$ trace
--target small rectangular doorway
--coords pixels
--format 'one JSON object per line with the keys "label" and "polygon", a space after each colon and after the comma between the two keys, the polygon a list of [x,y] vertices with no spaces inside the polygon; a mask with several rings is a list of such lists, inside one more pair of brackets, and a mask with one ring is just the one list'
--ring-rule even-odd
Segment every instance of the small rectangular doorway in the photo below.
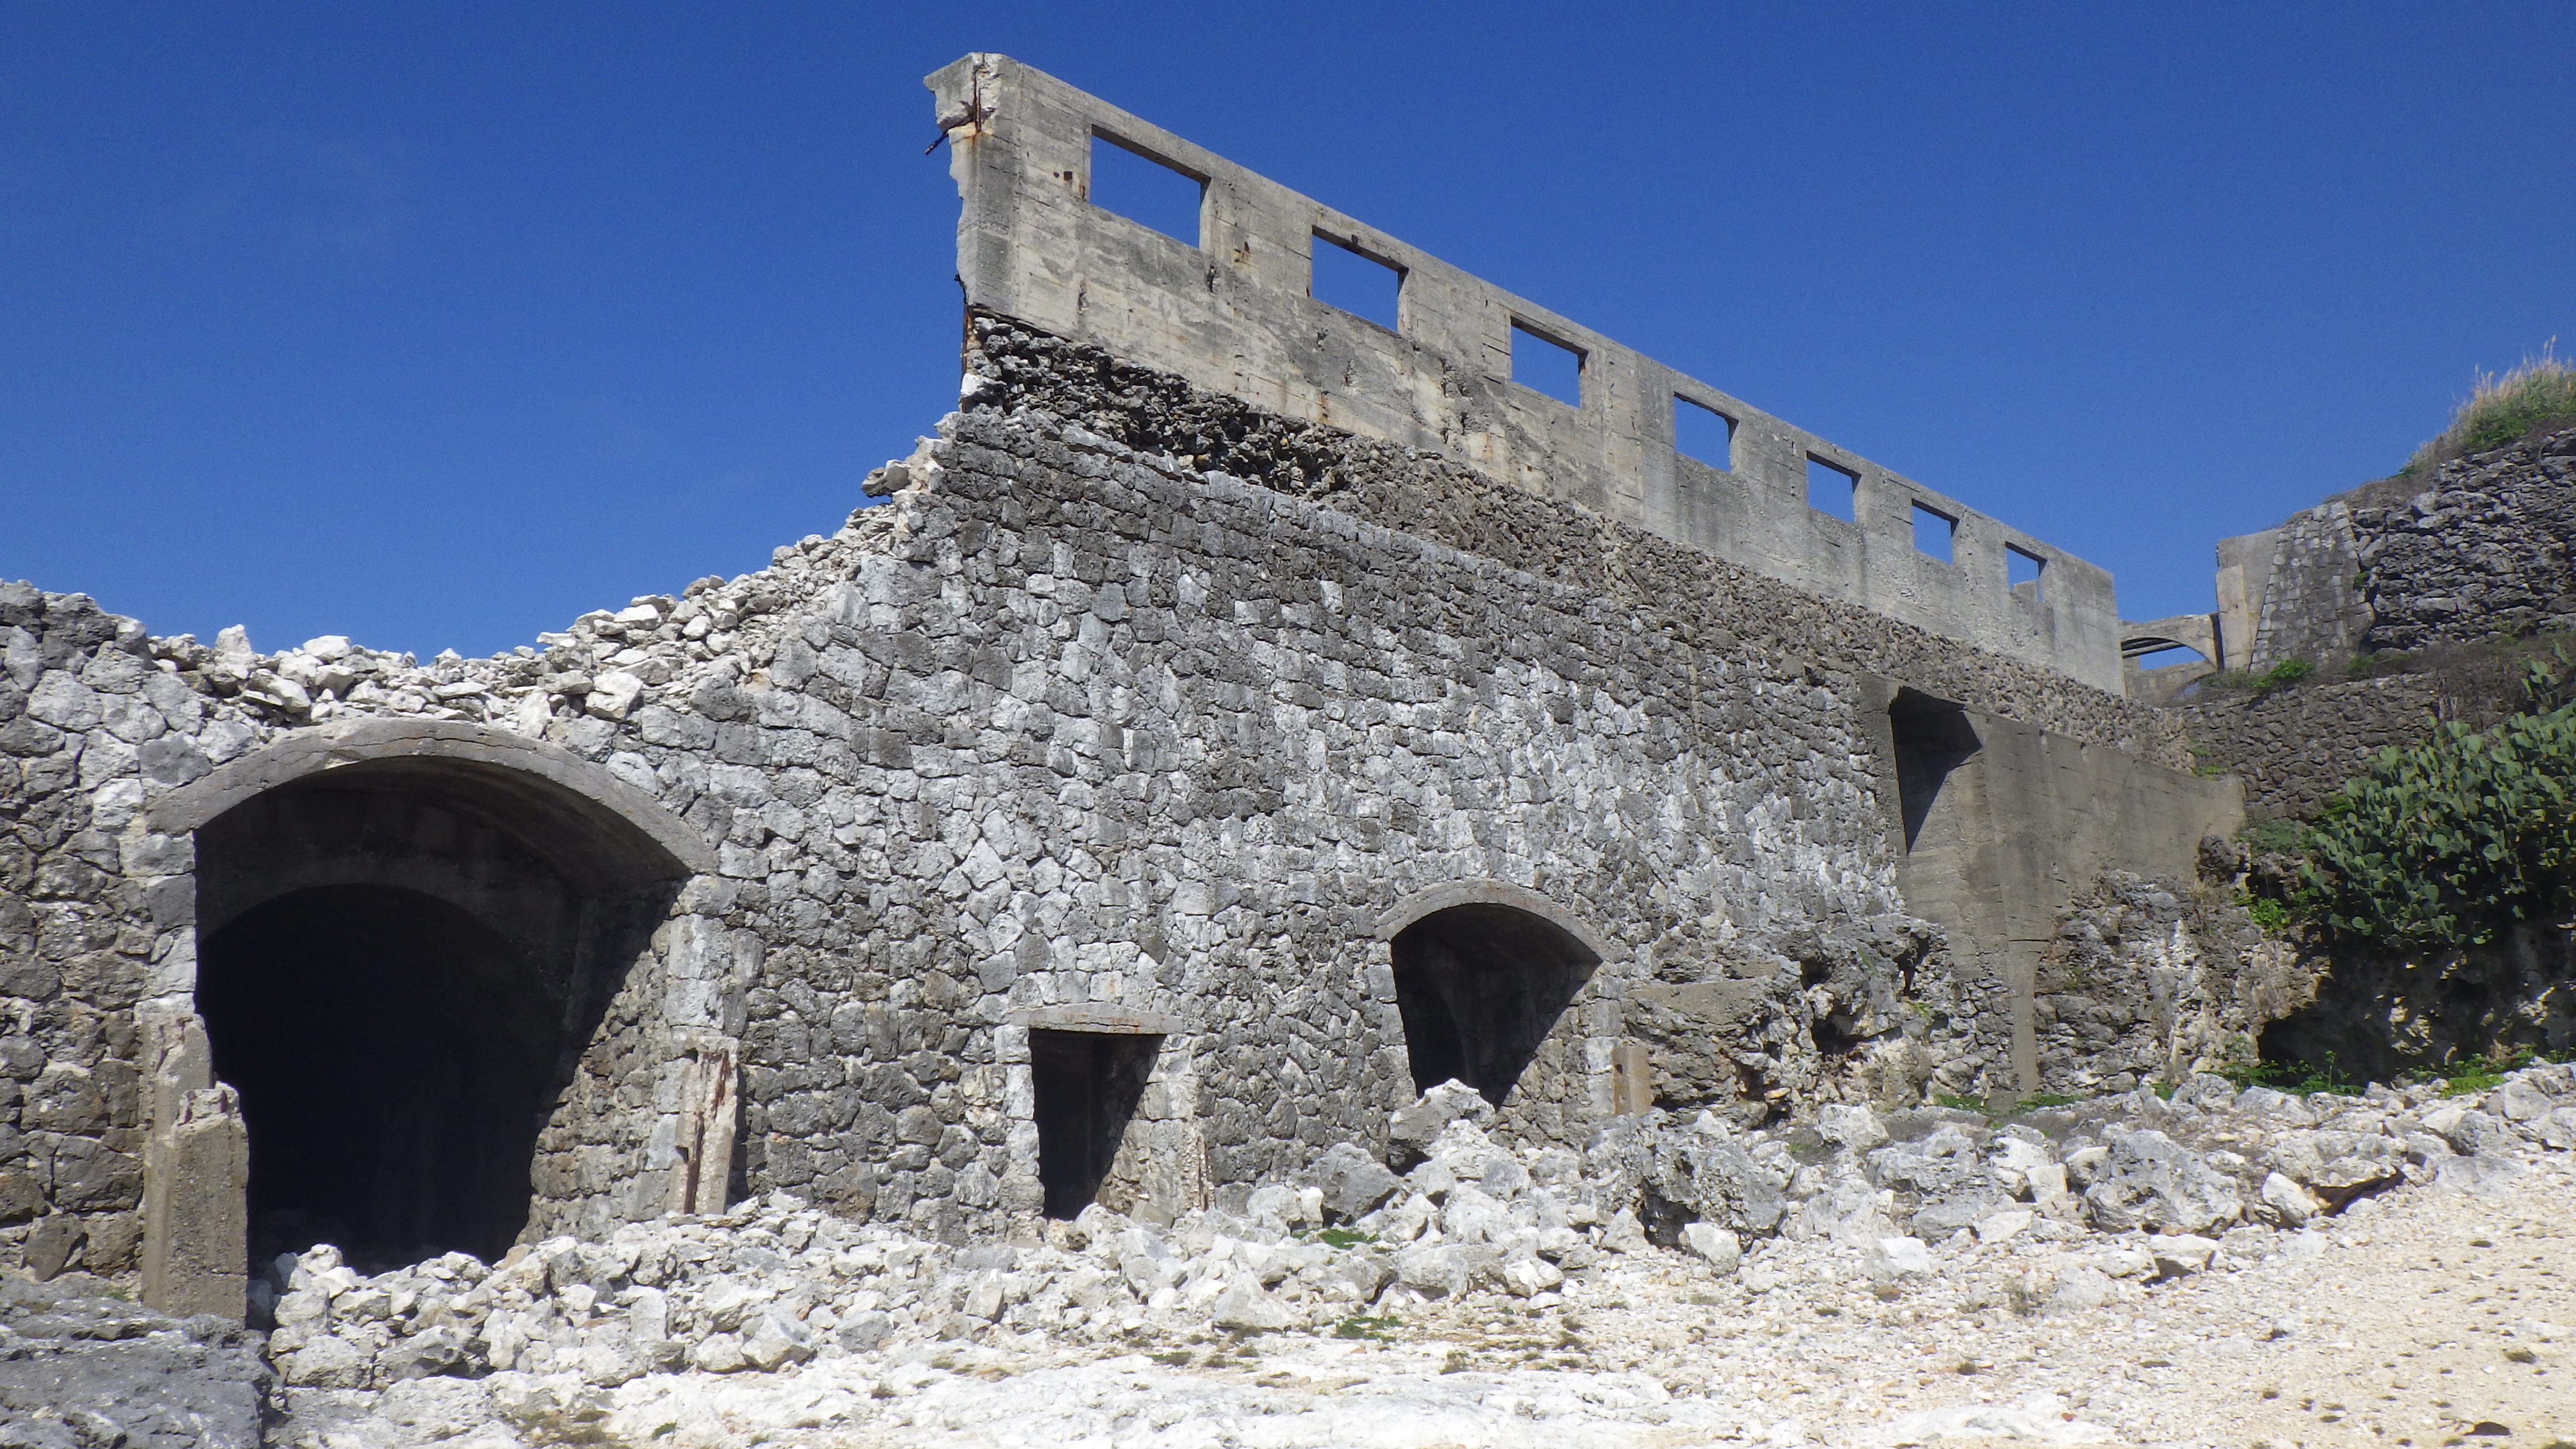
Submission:
{"label": "small rectangular doorway", "polygon": [[1147,1085],[1162,1039],[1160,1035],[1033,1029],[1028,1034],[1044,1213],[1050,1218],[1070,1219],[1097,1199],[1110,1176],[1121,1144]]}

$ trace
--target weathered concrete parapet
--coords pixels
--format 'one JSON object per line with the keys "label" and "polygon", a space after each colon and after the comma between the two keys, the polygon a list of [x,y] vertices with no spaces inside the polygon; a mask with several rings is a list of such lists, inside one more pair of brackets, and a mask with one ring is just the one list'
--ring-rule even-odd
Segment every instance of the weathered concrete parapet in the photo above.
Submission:
{"label": "weathered concrete parapet", "polygon": [[[2110,692],[2121,690],[2117,614],[2108,573],[1435,258],[1027,66],[998,55],[970,54],[929,78],[963,200],[958,265],[968,302],[1295,418],[1452,456],[1534,492],[1566,499],[1812,590],[1999,653],[2049,666]],[[1171,238],[1088,203],[1094,137],[1149,156],[1203,184],[1198,244]],[[1402,274],[1397,330],[1347,314],[1308,295],[1317,237],[1385,263]],[[1572,406],[1511,380],[1515,327],[1581,353],[1581,402]],[[1732,422],[1731,458],[1697,460],[1675,449],[1674,400],[1705,406]],[[1809,460],[1856,478],[1855,523],[1808,506]],[[1917,508],[1952,522],[1950,560],[1914,547]],[[2038,583],[2011,584],[2008,550],[2043,567]]]}

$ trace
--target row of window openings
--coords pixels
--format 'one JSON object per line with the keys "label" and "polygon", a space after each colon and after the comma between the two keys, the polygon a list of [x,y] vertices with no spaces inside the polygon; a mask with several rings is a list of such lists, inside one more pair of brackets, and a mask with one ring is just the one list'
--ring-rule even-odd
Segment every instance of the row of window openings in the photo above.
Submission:
{"label": "row of window openings", "polygon": [[[1093,134],[1090,202],[1189,245],[1198,246],[1206,181],[1103,133]],[[1311,246],[1310,296],[1338,309],[1397,331],[1404,271],[1339,239],[1314,232]],[[1516,321],[1510,326],[1510,380],[1579,408],[1585,353]],[[1731,467],[1735,419],[1678,394],[1673,399],[1673,434],[1676,451],[1720,468]],[[1807,500],[1811,507],[1847,521],[1856,521],[1857,474],[1811,456],[1807,464]],[[1918,551],[1951,562],[1956,520],[1918,502],[1913,509],[1913,536]],[[2037,598],[2044,559],[2007,544],[2008,584]]]}
{"label": "row of window openings", "polygon": [[[1847,522],[1856,522],[1857,473],[1811,455],[1807,458],[1806,497],[1809,507]],[[1911,506],[1913,544],[1918,551],[1944,562],[1953,562],[1957,519],[1918,501]],[[2005,546],[2008,588],[2027,593],[2034,601],[2039,597],[2046,560],[2009,543]],[[1675,398],[1677,416],[1692,405],[1685,399]]]}
{"label": "row of window openings", "polygon": [[[1093,136],[1090,202],[1190,246],[1200,246],[1205,181],[1102,132]],[[1397,332],[1405,270],[1365,252],[1345,240],[1317,232],[1311,234],[1309,295],[1330,306]],[[1580,406],[1584,353],[1514,321],[1510,338],[1510,379],[1574,406]]]}

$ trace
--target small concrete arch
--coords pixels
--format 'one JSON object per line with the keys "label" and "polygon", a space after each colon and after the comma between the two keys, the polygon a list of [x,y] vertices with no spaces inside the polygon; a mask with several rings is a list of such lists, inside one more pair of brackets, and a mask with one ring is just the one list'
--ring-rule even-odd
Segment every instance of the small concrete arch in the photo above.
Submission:
{"label": "small concrete arch", "polygon": [[558,868],[585,885],[600,886],[622,881],[676,879],[717,869],[716,853],[700,834],[654,799],[559,746],[497,728],[456,721],[366,719],[325,723],[241,758],[159,799],[146,814],[151,830],[172,835],[192,832],[257,795],[320,775],[335,789],[405,791],[433,781],[439,794],[491,825],[534,841],[587,840],[594,850],[556,851]]}
{"label": "small concrete arch", "polygon": [[1371,927],[1375,939],[1390,941],[1415,922],[1438,911],[1466,904],[1491,904],[1507,906],[1544,919],[1574,937],[1598,959],[1607,960],[1617,953],[1612,941],[1582,914],[1534,890],[1495,879],[1469,878],[1437,885],[1407,895],[1380,915]]}
{"label": "small concrete arch", "polygon": [[2214,665],[2220,660],[2215,615],[2193,614],[2139,622],[2123,622],[2120,626],[2120,655],[2125,662],[2179,648],[2192,650]]}
{"label": "small concrete arch", "polygon": [[159,801],[146,820],[154,830],[193,837],[197,942],[191,1007],[202,1024],[214,1077],[238,1093],[249,1162],[239,1201],[254,1259],[327,1241],[377,1268],[457,1249],[489,1260],[597,1191],[570,1170],[577,1157],[617,1162],[616,1183],[641,1183],[651,1151],[630,1140],[650,1131],[589,1086],[606,1068],[672,1056],[679,1033],[653,1006],[652,976],[638,976],[688,877],[715,867],[713,849],[657,801],[556,745],[458,721],[362,720],[323,724],[228,765]]}
{"label": "small concrete arch", "polygon": [[1613,952],[1605,936],[1559,904],[1535,892],[1500,881],[1472,880],[1447,883],[1408,897],[1378,919],[1374,934],[1389,943],[1396,996],[1413,1083],[1419,1091],[1456,1078],[1499,1107],[1505,1106],[1584,987]]}
{"label": "small concrete arch", "polygon": [[[2119,644],[2126,695],[2143,703],[2162,705],[2188,684],[2217,671],[2222,663],[2216,614],[2194,614],[2140,622],[2124,622],[2120,627]],[[2175,651],[2189,651],[2194,657],[2173,658]]]}

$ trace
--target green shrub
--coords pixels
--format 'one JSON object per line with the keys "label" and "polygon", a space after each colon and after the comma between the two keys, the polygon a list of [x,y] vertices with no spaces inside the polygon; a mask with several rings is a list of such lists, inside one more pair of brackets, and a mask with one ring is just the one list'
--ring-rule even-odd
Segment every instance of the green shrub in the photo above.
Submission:
{"label": "green shrub", "polygon": [[2238,840],[2252,851],[2295,854],[2305,850],[2309,828],[2297,821],[2281,818],[2271,818],[2252,822],[2239,832]]}
{"label": "green shrub", "polygon": [[2209,1070],[2242,1088],[2260,1085],[2302,1096],[2320,1093],[2339,1096],[2356,1096],[2362,1093],[2364,1085],[2345,1080],[2336,1053],[2328,1052],[2322,1065],[2293,1061],[2242,1061],[2218,1064]]}
{"label": "green shrub", "polygon": [[2458,406],[2446,431],[2419,447],[2400,476],[2428,473],[2447,460],[2503,446],[2557,427],[2576,426],[2576,368],[2553,354],[2554,339],[2535,357],[2526,357],[2522,365],[2502,374],[2483,373],[2475,376],[2471,396]]}
{"label": "green shrub", "polygon": [[2278,936],[2286,932],[2291,924],[2292,914],[2287,904],[2276,899],[2240,894],[2236,903],[2243,909],[2256,927],[2268,935]]}
{"label": "green shrub", "polygon": [[2297,683],[2310,677],[2315,671],[2315,662],[2305,659],[2293,658],[2279,661],[2252,681],[2255,688],[2272,689]]}
{"label": "green shrub", "polygon": [[2483,732],[2446,720],[2423,746],[2384,750],[2366,773],[2346,783],[2309,833],[2295,904],[2301,914],[2401,950],[2483,944],[2517,920],[2561,917],[2561,874],[2576,856],[2576,705],[2541,715],[2516,715]]}

